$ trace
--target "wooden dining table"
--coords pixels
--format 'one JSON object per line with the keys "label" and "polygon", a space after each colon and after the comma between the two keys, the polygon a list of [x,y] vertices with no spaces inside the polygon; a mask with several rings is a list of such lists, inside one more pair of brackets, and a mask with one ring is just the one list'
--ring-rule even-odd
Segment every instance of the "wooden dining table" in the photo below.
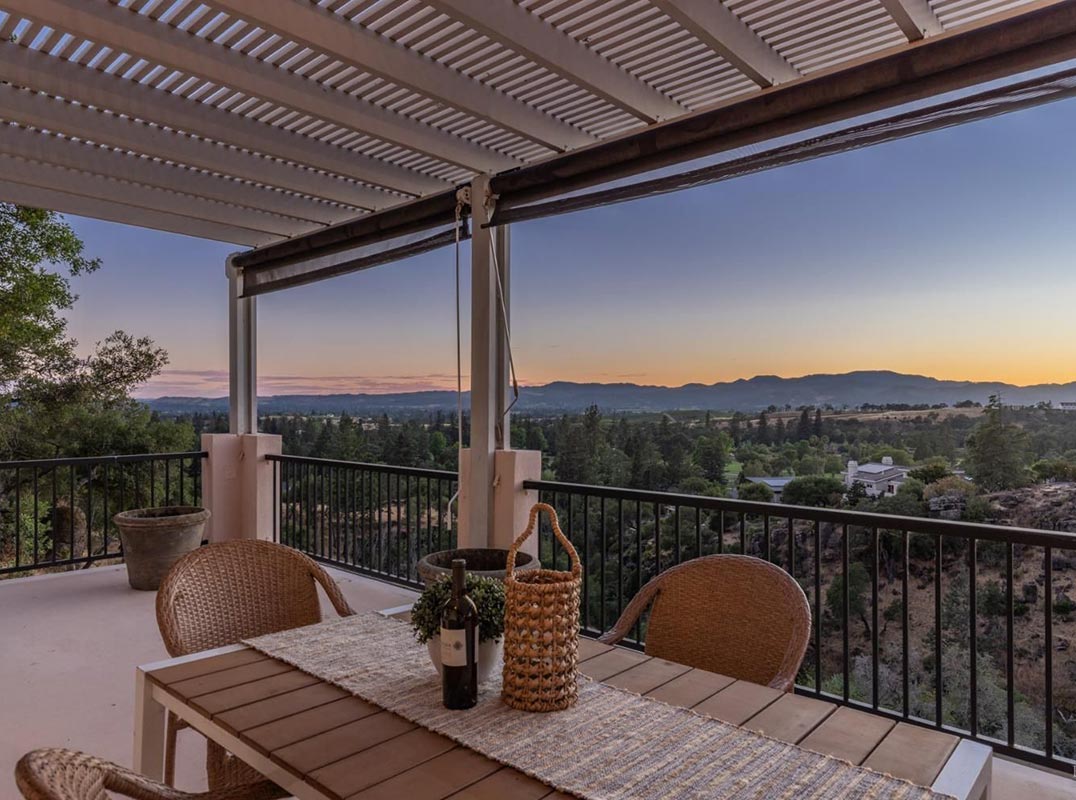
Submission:
{"label": "wooden dining table", "polygon": [[[163,771],[165,710],[169,710],[301,800],[369,800],[404,797],[410,800],[535,800],[567,797],[542,783],[306,673],[242,644],[138,667],[137,674],[134,765],[142,773],[159,780]],[[989,799],[991,748],[941,731],[697,669],[632,650],[581,639],[579,671],[595,680],[672,704],[909,781],[961,800]]]}

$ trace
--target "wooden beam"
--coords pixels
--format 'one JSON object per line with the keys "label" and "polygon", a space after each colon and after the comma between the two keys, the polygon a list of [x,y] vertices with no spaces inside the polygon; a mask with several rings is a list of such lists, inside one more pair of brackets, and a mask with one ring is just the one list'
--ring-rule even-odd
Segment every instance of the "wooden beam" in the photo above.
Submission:
{"label": "wooden beam", "polygon": [[470,169],[503,169],[516,165],[513,159],[349,95],[325,88],[313,81],[154,20],[104,0],[5,0],[5,9],[55,29],[73,33],[110,48],[267,101],[320,119]]}
{"label": "wooden beam", "polygon": [[307,0],[278,0],[268,3],[263,0],[210,0],[210,4],[255,25],[364,71],[378,75],[395,84],[407,88],[554,150],[563,151],[594,142],[596,138],[551,116],[373,32]]}
{"label": "wooden beam", "polygon": [[24,124],[191,166],[266,184],[330,200],[351,208],[361,207],[359,200],[368,196],[366,187],[222,145],[65,101],[27,90],[0,84],[0,113],[4,118]]}
{"label": "wooden beam", "polygon": [[214,222],[199,220],[104,199],[68,193],[56,187],[47,188],[14,182],[0,175],[0,200],[21,205],[112,222],[248,246],[256,246],[272,239],[268,236]]}
{"label": "wooden beam", "polygon": [[126,206],[133,209],[143,209],[183,218],[209,226],[218,225],[223,229],[246,232],[244,238],[255,244],[263,244],[282,238],[279,234],[267,229],[264,220],[243,210],[197,197],[158,189],[89,173],[0,154],[0,175],[6,181],[44,189],[51,189],[90,200],[100,199],[116,206]]}
{"label": "wooden beam", "polygon": [[548,69],[646,122],[654,122],[674,118],[686,113],[685,109],[669,97],[640,80],[580,42],[513,2],[491,2],[487,0],[427,0],[427,4]]}
{"label": "wooden beam", "polygon": [[794,67],[753,31],[719,0],[652,0],[650,1],[760,86],[766,87],[788,82],[799,78],[800,74]]}
{"label": "wooden beam", "polygon": [[1027,11],[1014,10],[917,43],[903,45],[851,64],[837,67],[662,125],[493,177],[491,184],[502,203],[518,205],[704,157],[973,86],[1076,58],[1076,0],[1057,0]]}
{"label": "wooden beam", "polygon": [[[49,94],[171,128],[238,148],[410,195],[423,195],[448,188],[449,184],[443,180],[339,147],[165,91],[9,42],[0,42],[0,79],[18,86],[30,87]],[[350,189],[353,204],[364,208],[379,209],[399,203],[399,195],[362,187]]]}
{"label": "wooden beam", "polygon": [[938,35],[943,32],[943,27],[940,21],[926,0],[879,0],[883,6],[903,32],[909,41],[916,41],[928,36]]}
{"label": "wooden beam", "polygon": [[41,131],[9,125],[0,126],[0,153],[18,158],[45,163],[177,193],[194,195],[241,209],[245,215],[261,220],[266,229],[283,236],[295,236],[320,227],[324,223],[354,216],[355,211],[314,202],[273,190],[131,154],[57,136]]}

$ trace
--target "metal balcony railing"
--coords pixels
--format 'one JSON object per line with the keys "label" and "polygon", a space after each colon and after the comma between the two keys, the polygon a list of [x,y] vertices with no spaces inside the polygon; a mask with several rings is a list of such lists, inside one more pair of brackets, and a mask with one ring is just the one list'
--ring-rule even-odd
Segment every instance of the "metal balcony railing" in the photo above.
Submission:
{"label": "metal balcony railing", "polygon": [[201,464],[206,452],[189,452],[0,462],[0,577],[43,570],[85,567],[97,561],[123,559],[122,547],[112,517],[116,512],[133,508],[172,505],[198,505],[201,501]]}
{"label": "metal balcony railing", "polygon": [[[1063,581],[1070,590],[1076,574],[1076,535],[1059,532],[541,481],[524,483],[557,509],[561,524],[586,564],[581,625],[592,636],[611,627],[628,601],[648,579],[677,563],[712,553],[747,553],[778,564],[799,581],[813,609],[813,638],[798,680],[797,692],[880,714],[896,720],[942,729],[984,742],[1009,755],[1072,773],[1076,760],[1076,725],[1069,716],[1076,701],[1072,674],[1060,674],[1054,664],[1076,633],[1076,608],[1054,579],[1057,569],[1073,570]],[[567,558],[546,526],[540,532],[540,561],[564,568]],[[645,627],[635,632],[636,645],[645,638]]]}
{"label": "metal balcony railing", "polygon": [[455,530],[449,519],[449,502],[456,490],[457,474],[453,472],[271,454],[268,458],[274,463],[277,513],[274,529],[274,539],[294,547],[320,561],[412,587],[420,587],[416,565],[426,553],[456,547]]}

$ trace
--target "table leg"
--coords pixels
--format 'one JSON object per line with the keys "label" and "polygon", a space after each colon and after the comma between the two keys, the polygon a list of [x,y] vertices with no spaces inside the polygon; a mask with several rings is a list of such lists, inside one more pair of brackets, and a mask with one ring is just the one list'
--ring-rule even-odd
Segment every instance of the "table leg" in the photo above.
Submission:
{"label": "table leg", "polygon": [[153,697],[153,686],[142,669],[137,669],[136,674],[136,693],[135,704],[133,768],[138,772],[154,780],[163,780],[165,741],[165,708]]}

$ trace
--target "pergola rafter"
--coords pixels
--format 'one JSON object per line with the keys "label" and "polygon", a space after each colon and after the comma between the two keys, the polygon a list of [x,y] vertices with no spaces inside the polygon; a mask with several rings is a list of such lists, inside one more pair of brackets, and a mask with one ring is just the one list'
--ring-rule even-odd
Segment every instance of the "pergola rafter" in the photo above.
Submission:
{"label": "pergola rafter", "polygon": [[731,63],[761,87],[771,86],[800,78],[800,73],[777,52],[722,3],[709,0],[651,0],[654,4]]}
{"label": "pergola rafter", "polygon": [[494,91],[483,84],[351,22],[335,13],[303,0],[279,0],[270,4],[259,0],[210,0],[212,5],[240,18],[257,18],[259,26],[332,59],[417,91],[434,100],[495,124],[556,151],[563,151],[594,142],[595,138],[504,94]]}
{"label": "pergola rafter", "polygon": [[587,47],[514,3],[491,3],[486,0],[426,0],[431,6],[496,40],[550,70],[568,78],[646,122],[654,122],[679,116],[686,111],[683,107],[664,94],[651,87]]}
{"label": "pergola rafter", "polygon": [[879,0],[910,41],[915,41],[931,35],[935,35],[943,32],[943,27],[940,21],[926,0]]}

